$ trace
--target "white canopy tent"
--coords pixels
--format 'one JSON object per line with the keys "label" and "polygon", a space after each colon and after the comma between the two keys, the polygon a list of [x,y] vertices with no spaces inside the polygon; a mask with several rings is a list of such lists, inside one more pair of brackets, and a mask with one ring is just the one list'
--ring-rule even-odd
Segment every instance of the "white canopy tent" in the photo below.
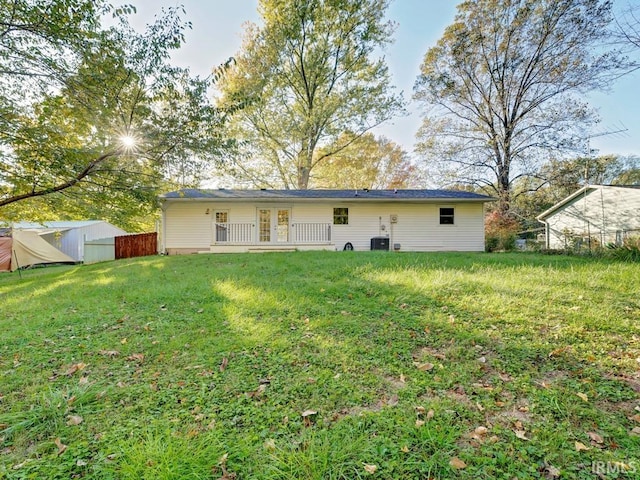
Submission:
{"label": "white canopy tent", "polygon": [[0,237],[0,271],[15,271],[16,269],[40,264],[67,263],[76,263],[73,259],[56,248],[44,240],[35,232],[31,231],[13,230],[11,237]]}

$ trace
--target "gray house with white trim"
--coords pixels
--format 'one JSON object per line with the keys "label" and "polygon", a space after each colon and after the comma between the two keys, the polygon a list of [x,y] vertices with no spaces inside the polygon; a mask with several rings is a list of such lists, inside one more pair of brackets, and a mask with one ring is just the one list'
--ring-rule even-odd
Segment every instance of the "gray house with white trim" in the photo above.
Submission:
{"label": "gray house with white trim", "polygon": [[447,190],[219,190],[186,189],[160,195],[162,221],[161,236],[162,251],[168,254],[208,252],[212,253],[293,250],[340,250],[352,248],[356,250],[384,249],[406,251],[484,251],[484,204],[494,199],[470,192]]}

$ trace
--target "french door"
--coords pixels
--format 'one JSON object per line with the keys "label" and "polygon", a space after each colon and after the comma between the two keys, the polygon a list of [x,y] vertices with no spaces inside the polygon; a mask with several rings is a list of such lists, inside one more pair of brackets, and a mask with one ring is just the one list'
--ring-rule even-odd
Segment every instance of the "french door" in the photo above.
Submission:
{"label": "french door", "polygon": [[288,243],[290,240],[290,209],[286,208],[259,208],[257,213],[258,217],[258,241],[261,243]]}

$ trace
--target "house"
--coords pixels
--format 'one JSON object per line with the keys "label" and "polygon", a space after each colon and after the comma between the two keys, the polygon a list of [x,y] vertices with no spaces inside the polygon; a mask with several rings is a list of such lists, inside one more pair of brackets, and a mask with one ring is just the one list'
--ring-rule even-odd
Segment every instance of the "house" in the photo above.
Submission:
{"label": "house", "polygon": [[47,221],[38,223],[34,222],[17,222],[13,224],[13,230],[23,230],[34,231],[43,239],[73,259],[77,262],[84,261],[84,245],[85,241],[109,238],[121,235],[126,235],[127,232],[105,221],[95,220],[88,221]]}
{"label": "house", "polygon": [[282,250],[357,250],[386,249],[406,251],[484,251],[484,203],[492,201],[491,197],[463,191],[437,190],[215,190],[186,189],[161,195],[162,223],[162,251],[168,254],[207,252],[215,253]]}
{"label": "house", "polygon": [[595,247],[613,243],[620,244],[626,236],[635,235],[640,235],[640,186],[587,185],[544,212],[536,218],[545,225],[545,240],[547,248],[554,249],[574,248],[586,245]]}

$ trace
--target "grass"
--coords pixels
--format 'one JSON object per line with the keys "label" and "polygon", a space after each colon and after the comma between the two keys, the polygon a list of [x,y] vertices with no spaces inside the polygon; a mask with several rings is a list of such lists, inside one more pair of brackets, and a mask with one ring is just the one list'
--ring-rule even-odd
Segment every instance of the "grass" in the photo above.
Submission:
{"label": "grass", "polygon": [[640,267],[610,260],[517,254],[392,254],[380,252],[297,252],[284,254],[156,257],[91,265],[40,269],[0,276],[0,478],[185,479],[423,479],[640,478],[640,296]]}

